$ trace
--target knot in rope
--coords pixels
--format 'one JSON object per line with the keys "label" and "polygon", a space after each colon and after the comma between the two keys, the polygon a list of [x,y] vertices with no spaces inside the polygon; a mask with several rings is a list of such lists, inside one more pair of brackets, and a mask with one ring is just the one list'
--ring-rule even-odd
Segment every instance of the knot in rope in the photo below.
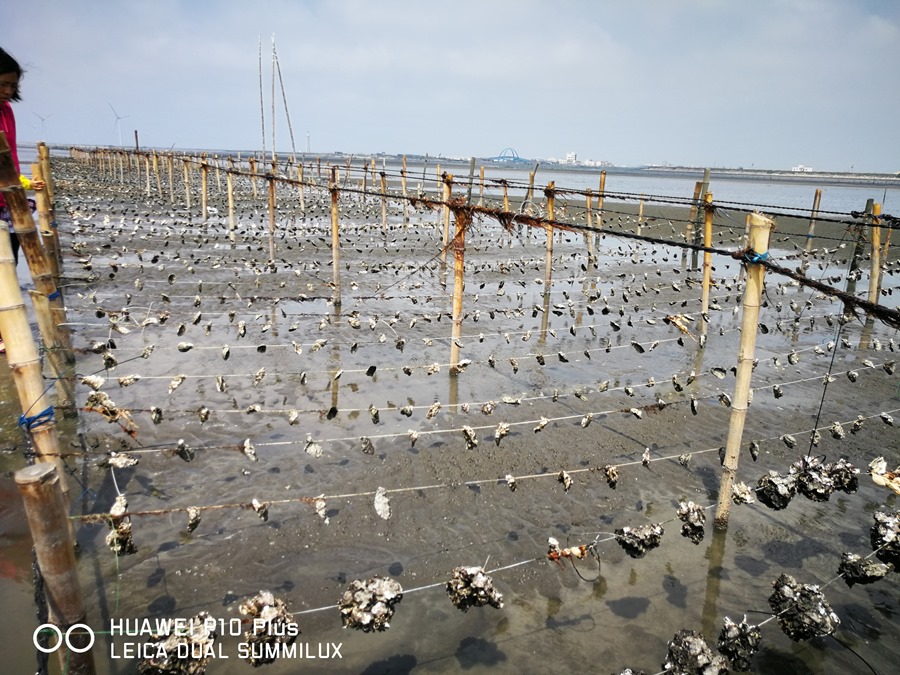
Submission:
{"label": "knot in rope", "polygon": [[743,261],[747,263],[760,263],[764,262],[768,260],[768,251],[761,254],[757,253],[751,249],[745,252],[742,258]]}
{"label": "knot in rope", "polygon": [[39,426],[53,420],[54,414],[54,410],[53,406],[49,406],[49,407],[33,416],[28,416],[23,413],[19,419],[18,425],[24,429],[30,431]]}

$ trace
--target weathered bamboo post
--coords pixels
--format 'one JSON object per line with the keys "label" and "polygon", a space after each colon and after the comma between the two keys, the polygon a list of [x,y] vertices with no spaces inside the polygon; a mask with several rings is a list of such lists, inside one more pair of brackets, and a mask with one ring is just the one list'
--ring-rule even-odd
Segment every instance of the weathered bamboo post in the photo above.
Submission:
{"label": "weathered bamboo post", "polygon": [[183,160],[183,178],[185,194],[185,204],[188,211],[188,218],[190,219],[191,200],[190,187],[189,164],[189,159],[185,157]]}
{"label": "weathered bamboo post", "polygon": [[229,155],[228,162],[228,166],[226,170],[226,184],[228,208],[229,234],[229,239],[232,245],[235,243],[235,209],[234,194],[233,177],[234,165],[233,160]]}
{"label": "weathered bamboo post", "polygon": [[503,199],[504,207],[503,205],[504,212],[509,213],[510,211],[510,207],[508,191],[508,183],[506,179],[502,179],[501,183],[503,190]]}
{"label": "weathered bamboo post", "polygon": [[466,197],[466,204],[469,205],[471,204],[471,200],[474,181],[475,158],[474,156],[470,158],[468,180],[467,186]]}
{"label": "weathered bamboo post", "polygon": [[485,167],[482,165],[480,165],[479,170],[479,197],[478,206],[483,208],[484,204],[485,177]]}
{"label": "weathered bamboo post", "polygon": [[340,254],[338,199],[338,180],[337,169],[333,166],[330,190],[331,194],[331,223],[332,245],[333,288],[334,296],[334,304],[336,308],[341,306]]}
{"label": "weathered bamboo post", "polygon": [[50,225],[56,253],[57,268],[61,270],[63,266],[62,253],[59,237],[56,213],[54,203],[54,194],[55,186],[53,174],[51,166],[49,148],[45,143],[41,142],[38,145],[39,161],[41,168],[41,172],[45,185],[45,192],[50,219]]}
{"label": "weathered bamboo post", "polygon": [[221,196],[222,191],[221,178],[220,163],[218,154],[214,154],[213,160],[214,162],[215,172],[217,187],[217,195]]}
{"label": "weathered bamboo post", "polygon": [[872,221],[870,229],[870,236],[871,254],[870,259],[871,269],[869,282],[868,301],[874,304],[878,303],[880,283],[881,263],[881,229],[880,224],[881,204],[877,203],[873,204]]}
{"label": "weathered bamboo post", "polygon": [[588,265],[593,266],[596,262],[594,241],[593,222],[593,193],[591,189],[586,189],[586,230],[584,234],[585,241],[588,253]]}
{"label": "weathered bamboo post", "polygon": [[637,235],[641,235],[642,231],[642,226],[644,206],[644,195],[642,192],[639,204],[639,208],[637,220],[636,233]]}
{"label": "weathered bamboo post", "polygon": [[456,230],[452,245],[454,253],[454,285],[452,305],[452,320],[450,366],[451,372],[458,372],[460,349],[459,343],[460,339],[463,314],[463,297],[465,285],[464,277],[465,231],[471,221],[471,211],[467,208],[454,208],[454,215]]}
{"label": "weathered bamboo post", "polygon": [[546,240],[545,282],[545,292],[549,292],[552,278],[553,233],[553,223],[555,220],[555,182],[551,181],[547,185],[544,191],[547,202],[548,223],[545,224]]}
{"label": "weathered bamboo post", "polygon": [[266,178],[267,182],[268,194],[269,228],[269,262],[274,270],[275,260],[275,243],[276,221],[276,191],[275,177],[273,173],[267,173]]}
{"label": "weathered bamboo post", "polygon": [[603,213],[605,197],[605,186],[607,174],[605,170],[602,170],[600,174],[597,204],[597,232],[595,240],[598,248],[600,243],[601,232],[603,228]]}
{"label": "weathered bamboo post", "polygon": [[297,175],[299,194],[299,203],[301,212],[305,215],[306,211],[305,200],[304,171],[304,168],[302,162],[300,162],[297,167]]}
{"label": "weathered bamboo post", "polygon": [[163,196],[162,187],[159,166],[158,154],[154,151],[152,155],[152,161],[153,171],[155,179],[157,190],[157,195],[161,200]]}
{"label": "weathered bamboo post", "polygon": [[453,174],[443,173],[441,177],[443,183],[442,208],[443,232],[441,255],[441,261],[442,283],[445,284],[446,262],[446,256],[449,239],[450,209],[450,202],[452,191]]}
{"label": "weathered bamboo post", "polygon": [[170,203],[174,205],[175,201],[174,192],[174,156],[169,152],[166,157],[167,161],[167,171]]}
{"label": "weathered bamboo post", "polygon": [[204,153],[201,159],[200,167],[201,173],[201,221],[205,229],[208,219],[208,166],[205,153]]}
{"label": "weathered bamboo post", "polygon": [[[59,252],[53,234],[54,223],[51,218],[51,210],[49,197],[46,190],[35,191],[35,199],[37,206],[38,219],[43,245],[47,253],[52,272],[54,285],[59,286],[60,273]],[[40,161],[31,164],[32,175],[35,180],[47,182]]]}
{"label": "weathered bamboo post", "polygon": [[381,201],[382,223],[382,228],[383,232],[387,232],[387,205],[386,182],[386,174],[383,169],[380,173]]}
{"label": "weathered bamboo post", "polygon": [[860,265],[860,261],[863,256],[863,241],[865,237],[863,229],[865,222],[869,222],[874,212],[874,201],[871,197],[866,202],[863,219],[863,222],[858,222],[854,227],[855,241],[847,276],[846,292],[855,296],[857,284],[858,272]]}
{"label": "weathered bamboo post", "polygon": [[735,392],[731,407],[731,416],[726,445],[724,464],[720,483],[715,521],[716,528],[723,529],[727,527],[730,506],[747,412],[757,330],[765,270],[763,263],[767,255],[770,234],[775,225],[773,219],[754,212],[751,216],[750,249],[744,259],[748,267],[746,288],[744,293],[741,335],[737,366]]}
{"label": "weathered bamboo post", "polygon": [[809,265],[809,257],[811,252],[817,215],[819,210],[822,193],[821,189],[816,189],[809,224],[808,232],[806,236],[806,242],[800,272],[805,275]]}
{"label": "weathered bamboo post", "polygon": [[68,510],[61,484],[61,474],[55,465],[41,462],[16,471],[15,479],[24,504],[24,509],[34,544],[35,554],[43,579],[50,623],[56,626],[56,638],[51,637],[50,644],[56,644],[61,671],[71,675],[94,675],[95,667],[91,650],[94,640],[94,634],[85,623],[86,619],[83,595],[77,573],[74,544],[67,517]]}
{"label": "weathered bamboo post", "polygon": [[148,153],[144,153],[143,158],[145,170],[145,192],[148,199],[151,195],[151,180],[150,161]]}
{"label": "weathered bamboo post", "polygon": [[409,223],[409,207],[407,191],[407,159],[405,154],[402,158],[401,179],[401,187],[403,202],[403,218],[404,226],[408,227]]}
{"label": "weathered bamboo post", "polygon": [[[742,239],[742,247],[745,247],[749,245],[750,219],[750,215],[748,212],[745,217],[745,231],[744,235]],[[738,276],[738,282],[742,283],[744,279],[746,274],[746,270],[744,266],[741,266]]]}
{"label": "weathered bamboo post", "polygon": [[[710,171],[707,167],[704,171],[699,198],[701,203],[705,200],[705,196],[709,187]],[[698,269],[697,261],[698,255],[696,249],[692,253],[692,269]],[[694,231],[695,240],[695,244],[699,242],[702,237],[698,226]]]}
{"label": "weathered bamboo post", "polygon": [[536,163],[534,168],[529,174],[529,185],[528,190],[526,196],[526,202],[532,202],[533,198],[535,175],[538,168],[538,164]]}
{"label": "weathered bamboo post", "polygon": [[708,250],[704,250],[703,263],[703,275],[701,305],[701,321],[700,325],[701,341],[703,347],[708,330],[709,318],[709,300],[711,280],[712,254],[708,249],[712,246],[712,233],[713,211],[712,202],[713,196],[711,192],[707,192],[704,197],[705,212],[704,217],[704,247]]}
{"label": "weathered bamboo post", "polygon": [[[41,360],[31,330],[16,273],[10,238],[7,228],[0,228],[0,334],[3,338],[23,413],[20,424],[31,433],[37,456],[43,461],[51,461],[62,470],[53,406],[47,394],[43,380]],[[26,198],[13,163],[5,132],[0,132],[0,183],[17,232],[22,229],[22,247],[28,257],[39,244]],[[35,278],[35,286],[50,278],[49,272]],[[27,229],[29,222],[35,237],[28,237]]]}
{"label": "weathered bamboo post", "polygon": [[250,167],[252,188],[253,196],[254,200],[258,198],[257,175],[257,163],[255,157],[252,156],[248,159]]}

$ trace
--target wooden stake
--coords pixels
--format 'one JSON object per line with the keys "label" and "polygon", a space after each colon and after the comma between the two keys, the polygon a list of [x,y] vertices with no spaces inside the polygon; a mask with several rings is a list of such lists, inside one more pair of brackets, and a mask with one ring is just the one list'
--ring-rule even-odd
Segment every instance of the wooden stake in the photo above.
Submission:
{"label": "wooden stake", "polygon": [[501,182],[503,188],[503,192],[504,212],[509,213],[510,211],[510,206],[508,192],[508,183],[506,179],[502,179]]}
{"label": "wooden stake", "polygon": [[479,170],[479,197],[478,206],[483,208],[484,202],[485,176],[485,167],[482,165],[480,165]]}
{"label": "wooden stake", "polygon": [[[731,407],[731,417],[726,445],[724,465],[720,483],[715,522],[716,528],[722,529],[727,527],[732,491],[738,465],[740,448],[749,400],[749,395],[765,270],[765,266],[757,262],[747,262],[747,283],[744,294],[740,346],[738,356],[735,391]],[[774,221],[770,218],[754,212],[751,216],[750,243],[751,253],[761,256],[767,254],[770,234],[774,227]]]}
{"label": "wooden stake", "polygon": [[[68,525],[66,500],[61,487],[61,474],[53,464],[38,463],[16,471],[15,478],[23,503],[34,546],[35,555],[43,578],[49,613],[49,622],[56,626],[67,639],[60,638],[57,652],[62,672],[73,675],[94,675],[95,667],[90,646],[94,639],[93,634],[87,631],[73,630],[69,633],[68,628],[86,622],[83,594],[78,578],[73,539]],[[66,649],[66,640],[79,652]],[[55,636],[51,636],[50,645],[56,644]]]}
{"label": "wooden stake", "polygon": [[[189,161],[186,157],[183,161],[183,177],[185,193],[185,204],[189,213],[191,207],[190,183],[189,170]],[[190,212],[188,216],[190,219]]]}
{"label": "wooden stake", "polygon": [[409,206],[407,196],[407,159],[405,154],[402,158],[401,179],[401,188],[403,200],[403,218],[404,226],[409,226],[409,212],[408,210]]}
{"label": "wooden stake", "polygon": [[549,293],[552,277],[553,236],[553,221],[555,221],[555,182],[552,181],[548,183],[544,192],[547,200],[547,209],[549,222],[545,225],[546,241],[545,276],[544,291]]}
{"label": "wooden stake", "polygon": [[809,265],[809,257],[812,247],[814,232],[822,194],[821,189],[816,189],[814,199],[809,225],[806,243],[803,256],[803,261],[801,265],[801,272],[805,275]]}
{"label": "wooden stake", "polygon": [[595,246],[595,235],[593,231],[593,194],[591,189],[586,190],[586,210],[587,230],[584,235],[588,253],[588,265],[593,267],[596,263]]}
{"label": "wooden stake", "polygon": [[235,206],[234,197],[233,174],[233,159],[229,156],[228,161],[229,165],[226,171],[226,185],[228,208],[229,230],[229,238],[232,245],[235,243]]}
{"label": "wooden stake", "polygon": [[201,173],[201,221],[205,229],[208,219],[208,165],[206,160],[205,152],[200,163]]}
{"label": "wooden stake", "polygon": [[471,214],[469,210],[456,208],[454,212],[456,230],[452,245],[454,253],[454,283],[452,313],[450,368],[452,372],[458,372],[460,348],[459,344],[463,313],[463,297],[465,285],[464,276],[465,232],[471,221]]}
{"label": "wooden stake", "polygon": [[387,229],[387,206],[386,183],[386,176],[385,171],[381,171],[380,174],[381,198],[382,224],[382,229],[385,233]]}
{"label": "wooden stake", "polygon": [[153,171],[157,188],[157,194],[160,199],[163,197],[161,180],[159,166],[158,155],[154,150],[152,158]]}
{"label": "wooden stake", "polygon": [[339,244],[338,179],[337,169],[332,167],[331,193],[332,258],[334,303],[335,307],[341,307],[340,253]]}
{"label": "wooden stake", "polygon": [[167,154],[167,168],[169,192],[170,203],[174,205],[175,201],[174,192],[174,156],[171,154]]}
{"label": "wooden stake", "polygon": [[[712,256],[711,251],[705,250],[703,257],[703,275],[701,305],[701,316],[700,331],[702,337],[707,335],[709,320],[709,300],[711,280]],[[711,192],[707,192],[704,198],[705,211],[704,218],[704,247],[708,249],[712,246],[712,231],[713,213],[712,202],[713,196]]]}
{"label": "wooden stake", "polygon": [[868,300],[870,303],[877,304],[879,295],[881,266],[881,229],[880,224],[881,204],[875,203],[873,206],[872,221],[872,225],[870,229],[871,251],[870,261],[871,267],[869,283]]}
{"label": "wooden stake", "polygon": [[143,158],[145,170],[145,183],[146,181],[145,192],[147,197],[150,197],[151,193],[151,183],[150,162],[148,154],[144,154]]}
{"label": "wooden stake", "polygon": [[443,204],[442,208],[443,230],[441,257],[441,264],[442,274],[446,269],[446,256],[449,239],[450,209],[449,205],[452,191],[453,174],[444,173],[441,177],[443,184],[443,194],[442,198]]}

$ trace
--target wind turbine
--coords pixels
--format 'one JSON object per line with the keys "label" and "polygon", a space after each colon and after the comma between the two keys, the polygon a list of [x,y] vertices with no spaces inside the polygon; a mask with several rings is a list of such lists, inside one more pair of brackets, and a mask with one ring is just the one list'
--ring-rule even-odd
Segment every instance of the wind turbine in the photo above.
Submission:
{"label": "wind turbine", "polygon": [[123,145],[121,130],[120,120],[129,117],[129,115],[119,115],[113,106],[109,102],[108,104],[116,118],[115,123],[115,127],[118,132],[119,147],[122,147]]}
{"label": "wind turbine", "polygon": [[43,116],[33,111],[32,111],[34,115],[40,119],[41,123],[41,140],[46,141],[45,126],[45,121],[51,117],[52,117],[53,113],[46,116]]}

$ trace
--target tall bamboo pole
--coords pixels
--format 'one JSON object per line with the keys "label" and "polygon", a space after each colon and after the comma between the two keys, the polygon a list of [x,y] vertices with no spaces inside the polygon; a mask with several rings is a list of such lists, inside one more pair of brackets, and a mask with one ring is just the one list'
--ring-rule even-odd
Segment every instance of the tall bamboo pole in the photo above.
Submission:
{"label": "tall bamboo pole", "polygon": [[382,223],[382,229],[385,233],[387,229],[387,205],[386,182],[386,176],[385,171],[381,171],[380,174],[381,201]]}
{"label": "tall bamboo pole", "polygon": [[[46,190],[35,191],[35,198],[42,243],[47,253],[52,273],[54,285],[58,287],[60,274],[59,252],[53,234],[54,224],[51,217],[51,209],[49,197]],[[31,164],[32,175],[35,180],[47,182],[41,162]]]}
{"label": "tall bamboo pole", "polygon": [[705,211],[704,216],[704,246],[707,250],[704,251],[703,260],[703,275],[701,305],[701,321],[700,328],[701,338],[705,338],[708,332],[709,316],[709,300],[711,279],[712,255],[708,249],[712,246],[712,231],[713,213],[712,202],[713,196],[711,192],[707,192],[704,198]]}
{"label": "tall bamboo pole", "polygon": [[552,181],[548,183],[544,192],[547,200],[547,210],[549,223],[545,224],[546,242],[545,269],[545,293],[549,291],[552,278],[553,235],[553,223],[555,220],[555,182]]}
{"label": "tall bamboo pole", "polygon": [[815,227],[822,194],[822,189],[816,189],[811,214],[803,257],[803,261],[801,265],[801,272],[805,274],[809,266],[809,258],[812,247]]}
{"label": "tall bamboo pole", "polygon": [[877,305],[879,296],[881,265],[881,229],[880,224],[881,204],[875,203],[873,206],[872,221],[872,225],[870,229],[870,234],[871,254],[870,259],[871,269],[869,282],[868,301]]}
{"label": "tall bamboo pole", "polygon": [[453,292],[451,342],[450,367],[452,372],[458,372],[460,348],[459,343],[461,331],[463,312],[463,297],[465,285],[464,275],[465,231],[471,221],[471,212],[467,209],[455,208],[454,215],[456,230],[452,245],[454,253],[454,288]]}
{"label": "tall bamboo pole", "polygon": [[479,170],[479,197],[478,206],[483,208],[484,202],[485,178],[485,167],[482,165],[480,165]]}
{"label": "tall bamboo pole", "polygon": [[446,256],[449,239],[450,211],[450,202],[452,191],[453,174],[445,173],[441,175],[443,187],[442,206],[443,234],[441,256],[441,262],[442,278],[446,268]]}
{"label": "tall bamboo pole", "polygon": [[229,239],[232,245],[235,243],[235,206],[234,197],[233,174],[233,159],[229,156],[228,161],[229,166],[226,171],[226,186],[228,207]]}
{"label": "tall bamboo pole", "polygon": [[305,215],[306,212],[305,197],[304,172],[304,168],[301,161],[297,168],[299,195],[301,212]]}
{"label": "tall bamboo pole", "polygon": [[508,191],[508,183],[506,179],[502,179],[501,182],[503,190],[503,199],[504,207],[503,205],[504,212],[509,213],[510,209],[510,205]]}
{"label": "tall bamboo pole", "polygon": [[258,198],[257,173],[257,163],[255,157],[252,156],[248,159],[250,167],[252,188],[253,196],[254,200]]}
{"label": "tall bamboo pole", "polygon": [[[7,228],[0,228],[0,334],[3,338],[23,414],[22,425],[30,431],[36,452],[40,461],[51,461],[62,470],[53,406],[44,384],[40,357],[30,327],[16,273],[10,238]],[[27,201],[14,165],[5,132],[0,132],[0,183],[16,229],[26,230],[29,222],[34,228]],[[27,256],[33,245],[29,237],[21,242]],[[42,274],[35,281],[36,287],[39,279],[43,282]]]}
{"label": "tall bamboo pole", "polygon": [[221,179],[220,162],[218,154],[214,154],[213,160],[215,169],[215,173],[217,188],[217,195],[221,197],[222,190]]}
{"label": "tall bamboo pole", "polygon": [[603,227],[603,213],[605,197],[605,186],[607,174],[605,170],[602,170],[600,174],[597,204],[597,233],[595,239],[598,248]]}
{"label": "tall bamboo pole", "polygon": [[402,158],[401,179],[401,188],[403,200],[403,218],[404,226],[408,226],[409,222],[409,212],[408,210],[409,206],[407,196],[407,159],[405,154]]}
{"label": "tall bamboo pole", "polygon": [[[185,201],[186,209],[190,212],[191,205],[190,181],[189,170],[189,160],[186,158],[183,159],[183,178],[185,194]],[[187,215],[190,219],[190,213]]]}
{"label": "tall bamboo pole", "polygon": [[338,190],[338,180],[337,169],[333,166],[330,191],[331,193],[331,218],[332,252],[333,282],[334,304],[336,308],[341,306],[340,252],[338,199],[339,195]]}
{"label": "tall bamboo pole", "polygon": [[41,174],[45,184],[45,192],[50,219],[50,227],[55,248],[56,266],[59,271],[63,268],[63,263],[55,208],[54,197],[55,183],[52,171],[49,150],[48,146],[41,141],[38,145],[39,161],[41,168]]}
{"label": "tall bamboo pole", "polygon": [[[65,638],[60,637],[57,652],[61,671],[70,675],[94,675],[95,669],[91,648],[95,636],[88,630],[68,630],[74,626],[85,626],[86,616],[84,598],[78,578],[73,537],[70,532],[67,505],[62,486],[62,474],[53,464],[39,463],[16,471],[15,478],[23,503],[34,545],[35,554],[43,579],[48,606],[49,622],[56,626]],[[66,649],[66,641],[77,651]],[[50,644],[57,644],[51,636]]]}
{"label": "tall bamboo pole", "polygon": [[724,464],[720,483],[715,522],[716,528],[721,529],[727,527],[730,504],[732,499],[732,490],[738,466],[740,448],[747,412],[757,330],[765,270],[765,266],[757,260],[768,252],[769,238],[775,223],[772,218],[754,212],[751,216],[750,243],[750,255],[756,254],[744,263],[748,266],[746,287],[744,294],[741,336],[738,357],[735,390],[731,408],[731,417],[727,439]]}
{"label": "tall bamboo pole", "polygon": [[208,166],[205,155],[201,158],[200,170],[201,168],[201,221],[205,229],[208,219]]}
{"label": "tall bamboo pole", "polygon": [[157,194],[160,199],[163,197],[162,186],[159,167],[159,160],[158,155],[154,150],[152,157],[153,172],[154,174],[157,190]]}
{"label": "tall bamboo pole", "polygon": [[267,176],[269,223],[269,262],[274,268],[275,260],[275,243],[276,221],[276,196],[275,191],[276,187],[274,175],[270,174]]}
{"label": "tall bamboo pole", "polygon": [[145,192],[148,199],[151,195],[151,179],[150,162],[149,155],[145,153],[143,156],[144,165],[145,169]]}
{"label": "tall bamboo pole", "polygon": [[170,152],[167,156],[167,171],[170,203],[174,205],[175,201],[174,190],[174,157]]}

